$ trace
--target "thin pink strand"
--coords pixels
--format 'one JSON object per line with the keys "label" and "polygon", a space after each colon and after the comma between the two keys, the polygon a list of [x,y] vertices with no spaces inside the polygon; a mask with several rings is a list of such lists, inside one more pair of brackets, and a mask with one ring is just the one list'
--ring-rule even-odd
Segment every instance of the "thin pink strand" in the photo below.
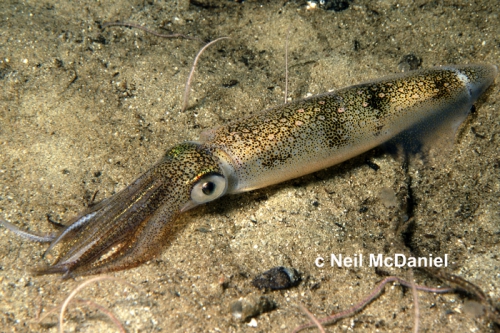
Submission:
{"label": "thin pink strand", "polygon": [[306,308],[301,304],[299,304],[300,309],[308,316],[311,321],[312,322],[317,326],[321,333],[325,333],[325,331],[323,327],[316,317]]}
{"label": "thin pink strand", "polygon": [[109,310],[101,305],[97,303],[90,300],[76,300],[79,302],[95,308],[102,312],[103,313],[108,316],[108,317],[118,329],[121,333],[126,333],[126,330],[118,319],[114,314],[114,313]]}
{"label": "thin pink strand", "polygon": [[414,333],[418,333],[419,329],[419,320],[420,316],[419,305],[418,294],[414,278],[413,270],[411,268],[410,271],[410,275],[412,290],[412,294],[414,305],[414,326],[413,331]]}
{"label": "thin pink strand", "polygon": [[102,275],[89,279],[85,281],[72,291],[62,304],[61,309],[59,316],[59,333],[64,333],[64,325],[63,321],[65,312],[67,307],[76,294],[90,284],[96,282],[108,280],[116,281],[125,284],[133,289],[137,289],[132,285],[125,281],[112,276]]}
{"label": "thin pink strand", "polygon": [[191,81],[195,71],[198,60],[201,55],[208,47],[217,42],[223,39],[229,39],[229,37],[220,37],[211,42],[207,44],[200,50],[196,56],[187,81],[185,88],[183,103],[182,110],[180,111],[185,111],[187,107],[190,89]]}
{"label": "thin pink strand", "polygon": [[[323,318],[318,320],[321,324],[327,325],[339,320],[353,315],[361,310],[367,305],[375,299],[379,294],[387,283],[393,282],[397,282],[406,287],[412,288],[412,283],[406,281],[398,277],[394,276],[389,276],[380,282],[372,291],[368,296],[361,301],[350,308],[346,310],[340,312],[334,315]],[[453,288],[432,288],[424,286],[414,284],[415,289],[426,292],[437,293],[448,293],[453,291]],[[314,322],[297,327],[292,333],[296,333],[302,330],[308,328],[315,326]]]}

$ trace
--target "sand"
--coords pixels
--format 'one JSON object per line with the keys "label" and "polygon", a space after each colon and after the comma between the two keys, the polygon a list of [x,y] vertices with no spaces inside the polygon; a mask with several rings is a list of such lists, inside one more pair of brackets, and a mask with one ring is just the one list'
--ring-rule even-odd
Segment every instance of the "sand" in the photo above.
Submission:
{"label": "sand", "polygon": [[[96,201],[120,191],[160,158],[167,148],[185,140],[196,140],[202,130],[283,103],[285,87],[285,40],[289,30],[289,98],[294,100],[401,71],[401,58],[412,53],[421,59],[423,68],[446,64],[475,63],[499,64],[500,8],[491,1],[352,1],[344,12],[308,7],[304,1],[144,1],[10,1],[0,3],[0,216],[20,227],[39,232],[55,232],[48,220],[63,223],[86,208],[97,190]],[[362,299],[387,273],[410,279],[409,269],[361,267],[316,267],[317,257],[381,254],[389,256],[402,252],[396,227],[409,216],[413,222],[405,242],[425,255],[450,256],[447,271],[475,284],[498,305],[500,294],[500,164],[499,153],[500,125],[498,83],[480,99],[474,112],[450,141],[450,153],[433,150],[427,157],[413,156],[405,169],[403,158],[376,149],[332,168],[272,187],[222,199],[184,214],[184,227],[158,258],[138,268],[110,274],[135,286],[136,290],[118,282],[105,281],[87,287],[78,297],[98,303],[114,312],[128,332],[287,332],[309,320],[297,306],[301,303],[319,318],[341,311]],[[2,228],[0,242],[0,332],[57,332],[56,312],[37,323],[37,319],[55,307],[86,277],[64,280],[57,276],[34,276],[29,270],[49,262],[41,258],[47,246],[22,240]],[[419,293],[420,332],[494,332],[494,328],[478,304],[461,295]],[[360,313],[329,326],[328,331],[362,331],[395,332],[410,331],[414,326],[414,304],[411,291],[393,285]],[[98,24],[111,21],[134,22],[164,33],[181,33],[207,41],[223,36],[232,37],[213,46],[202,56],[192,87],[189,110],[181,112],[184,87],[194,56],[203,44],[195,40],[158,38],[137,29],[110,27],[101,32]],[[64,325],[67,332],[116,332],[109,318],[82,302],[71,305]],[[250,284],[255,276],[275,266],[293,267],[303,275],[299,286],[283,291],[260,291]],[[276,309],[257,316],[249,323],[233,319],[229,306],[240,298],[263,295],[276,304]],[[434,287],[447,285],[423,272],[413,271],[416,283]],[[409,196],[414,207],[404,204]],[[376,172],[370,163],[380,166]]]}

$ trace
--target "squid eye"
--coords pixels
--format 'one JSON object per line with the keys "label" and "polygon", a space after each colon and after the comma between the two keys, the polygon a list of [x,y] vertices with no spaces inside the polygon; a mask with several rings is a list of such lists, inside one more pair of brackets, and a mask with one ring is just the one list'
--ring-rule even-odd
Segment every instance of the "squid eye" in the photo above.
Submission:
{"label": "squid eye", "polygon": [[216,188],[216,186],[214,182],[209,181],[202,184],[202,191],[205,195],[209,195],[213,194]]}
{"label": "squid eye", "polygon": [[224,194],[226,190],[227,186],[227,181],[222,175],[214,173],[206,175],[199,179],[197,183],[193,187],[191,191],[191,198],[196,204],[200,204],[208,202],[216,199]]}

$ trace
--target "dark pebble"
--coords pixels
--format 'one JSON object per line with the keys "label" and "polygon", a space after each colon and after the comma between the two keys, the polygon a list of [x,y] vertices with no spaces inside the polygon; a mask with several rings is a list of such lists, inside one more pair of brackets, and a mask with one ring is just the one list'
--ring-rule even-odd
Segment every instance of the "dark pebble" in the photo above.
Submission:
{"label": "dark pebble", "polygon": [[365,162],[369,167],[376,171],[378,171],[380,168],[381,167],[377,164],[373,162],[368,159],[366,159]]}
{"label": "dark pebble", "polygon": [[345,10],[349,8],[349,1],[343,0],[322,0],[324,1],[319,1],[320,7],[327,10],[332,10],[337,12]]}
{"label": "dark pebble", "polygon": [[275,267],[259,275],[253,279],[252,284],[257,288],[262,289],[279,290],[286,289],[297,286],[301,280],[300,274],[295,269],[279,266],[280,267]]}
{"label": "dark pebble", "polygon": [[364,213],[368,211],[368,208],[364,206],[363,206],[359,209],[359,213]]}
{"label": "dark pebble", "polygon": [[228,88],[236,86],[239,82],[238,80],[232,79],[222,84],[224,88],[225,87]]}

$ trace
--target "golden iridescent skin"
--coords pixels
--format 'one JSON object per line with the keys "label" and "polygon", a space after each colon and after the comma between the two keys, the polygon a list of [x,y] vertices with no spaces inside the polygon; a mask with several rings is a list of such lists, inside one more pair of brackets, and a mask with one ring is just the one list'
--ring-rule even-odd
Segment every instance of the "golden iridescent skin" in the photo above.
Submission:
{"label": "golden iridescent skin", "polygon": [[1,224],[22,236],[37,241],[51,241],[49,252],[55,245],[62,244],[60,255],[56,262],[38,273],[63,273],[67,275],[87,275],[132,268],[151,259],[169,242],[177,217],[183,212],[200,204],[214,200],[226,194],[243,192],[288,180],[334,165],[366,151],[402,133],[411,139],[439,131],[454,131],[466,117],[474,102],[493,82],[497,74],[496,65],[463,65],[431,68],[392,76],[272,108],[257,115],[203,132],[198,142],[186,142],[171,148],[159,162],[124,190],[94,206],[75,219],[57,236],[39,236],[25,232],[7,222],[0,220]]}

